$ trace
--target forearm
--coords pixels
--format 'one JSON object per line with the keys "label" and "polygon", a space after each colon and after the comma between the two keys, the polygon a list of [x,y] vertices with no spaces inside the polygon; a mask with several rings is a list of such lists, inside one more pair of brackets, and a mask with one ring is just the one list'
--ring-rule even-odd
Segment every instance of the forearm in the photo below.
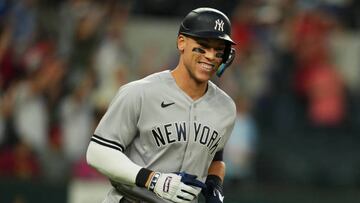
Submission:
{"label": "forearm", "polygon": [[169,173],[153,172],[153,171],[142,167],[134,163],[124,154],[119,150],[118,150],[98,144],[92,141],[89,145],[86,156],[88,164],[95,168],[100,172],[108,177],[113,181],[125,184],[135,185],[140,187],[144,187],[160,196],[160,197],[176,202],[192,201],[197,196],[200,191],[190,186],[194,186],[200,188],[205,188],[205,184],[196,179],[196,176],[184,173],[177,174],[175,173]]}
{"label": "forearm", "polygon": [[96,169],[101,173],[113,180],[122,183],[135,185],[137,176],[142,167],[134,163],[124,154],[120,151],[100,145],[94,142],[90,142],[87,152],[86,156],[88,164]]}
{"label": "forearm", "polygon": [[219,177],[222,181],[224,180],[226,167],[224,162],[222,161],[213,161],[209,167],[208,171],[208,175],[215,175]]}

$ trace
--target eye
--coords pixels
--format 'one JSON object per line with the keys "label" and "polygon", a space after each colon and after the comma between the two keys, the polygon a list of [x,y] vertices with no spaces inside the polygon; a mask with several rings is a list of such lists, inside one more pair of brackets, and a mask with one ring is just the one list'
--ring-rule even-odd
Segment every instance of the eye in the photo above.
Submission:
{"label": "eye", "polygon": [[195,49],[194,47],[192,51],[195,52],[203,54],[205,53],[205,50],[201,48],[197,47],[195,47]]}
{"label": "eye", "polygon": [[225,53],[219,52],[217,52],[215,56],[218,58],[223,58],[224,54]]}

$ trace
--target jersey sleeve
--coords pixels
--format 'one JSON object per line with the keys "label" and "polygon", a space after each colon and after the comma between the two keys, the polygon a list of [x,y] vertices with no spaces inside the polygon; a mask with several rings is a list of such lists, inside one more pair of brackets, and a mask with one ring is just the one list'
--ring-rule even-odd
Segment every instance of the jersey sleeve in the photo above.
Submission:
{"label": "jersey sleeve", "polygon": [[217,151],[212,161],[223,161],[223,149],[219,150],[221,151]]}
{"label": "jersey sleeve", "polygon": [[120,151],[124,151],[126,148],[132,141],[137,134],[137,124],[141,109],[141,90],[138,86],[133,83],[130,83],[121,87],[113,99],[104,115],[96,128],[93,136],[92,141],[96,142],[101,145],[120,150]]}

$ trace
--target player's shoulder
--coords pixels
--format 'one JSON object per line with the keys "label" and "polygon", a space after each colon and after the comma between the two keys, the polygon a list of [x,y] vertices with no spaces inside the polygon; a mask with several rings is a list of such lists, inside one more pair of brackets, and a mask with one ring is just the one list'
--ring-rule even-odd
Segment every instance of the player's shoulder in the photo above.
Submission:
{"label": "player's shoulder", "polygon": [[212,88],[214,93],[213,93],[217,98],[218,99],[225,100],[223,101],[231,103],[235,104],[232,98],[223,90],[214,83],[211,81],[209,81],[209,88]]}
{"label": "player's shoulder", "polygon": [[131,82],[127,84],[128,86],[137,87],[142,87],[140,88],[148,87],[148,86],[161,84],[165,79],[166,82],[166,79],[170,78],[170,74],[171,75],[169,70],[164,70],[164,71],[153,73],[145,77]]}
{"label": "player's shoulder", "polygon": [[170,70],[164,70],[162,71],[153,73],[138,81],[148,85],[154,85],[163,83],[164,81],[171,80],[172,76],[171,75]]}
{"label": "player's shoulder", "polygon": [[216,103],[220,103],[218,105],[220,108],[221,106],[225,108],[229,108],[230,111],[235,112],[236,112],[236,106],[234,100],[223,90],[214,83],[211,81],[209,81],[209,88],[211,88],[213,92],[213,97],[212,97]]}
{"label": "player's shoulder", "polygon": [[126,88],[132,88],[137,89],[135,88],[147,89],[151,88],[157,85],[160,85],[169,78],[170,78],[170,71],[168,70],[164,70],[166,71],[157,72],[149,75],[143,78],[130,82],[125,85]]}

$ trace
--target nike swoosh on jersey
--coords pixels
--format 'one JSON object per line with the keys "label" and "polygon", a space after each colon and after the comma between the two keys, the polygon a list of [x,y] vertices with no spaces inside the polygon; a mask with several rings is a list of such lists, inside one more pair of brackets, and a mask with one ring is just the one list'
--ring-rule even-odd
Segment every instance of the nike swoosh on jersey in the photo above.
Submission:
{"label": "nike swoosh on jersey", "polygon": [[168,107],[169,106],[175,104],[175,102],[167,103],[162,102],[161,105],[162,108]]}

